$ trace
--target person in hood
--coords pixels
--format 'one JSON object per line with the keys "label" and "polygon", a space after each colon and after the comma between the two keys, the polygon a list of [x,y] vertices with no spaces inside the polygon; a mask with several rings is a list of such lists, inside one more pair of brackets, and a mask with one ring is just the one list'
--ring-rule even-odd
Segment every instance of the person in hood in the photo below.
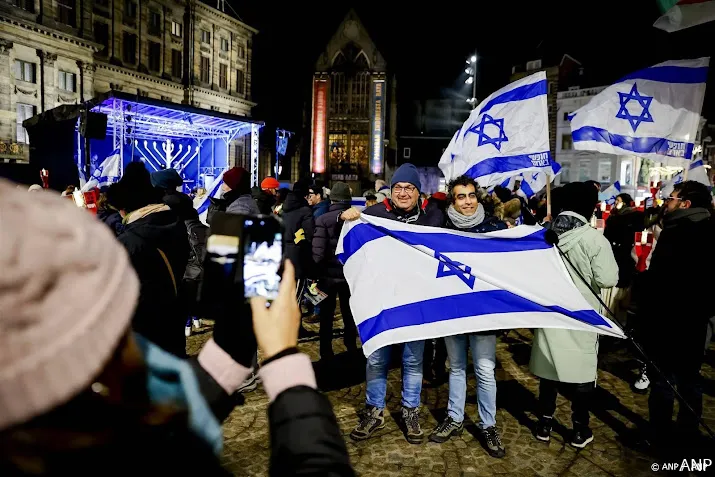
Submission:
{"label": "person in hood", "polygon": [[185,334],[188,338],[191,334],[192,326],[197,329],[202,326],[201,317],[201,311],[197,301],[199,287],[203,272],[203,260],[208,234],[208,228],[202,223],[190,197],[180,191],[183,185],[183,180],[175,169],[167,169],[151,173],[152,185],[162,193],[162,202],[170,207],[184,223],[189,241],[190,252],[187,264],[180,287],[180,294],[184,302],[182,308],[187,314],[185,329]]}
{"label": "person in hood", "polygon": [[[652,382],[649,400],[650,423],[656,442],[678,447],[689,446],[699,438],[698,420],[702,413],[702,395],[700,370],[703,360],[703,344],[706,338],[709,319],[715,315],[715,306],[712,297],[712,281],[702,277],[715,267],[715,255],[703,251],[704,245],[715,243],[715,222],[713,218],[712,197],[706,186],[695,181],[687,181],[674,185],[674,190],[666,200],[663,228],[653,253],[648,271],[644,272],[646,296],[639,308],[643,308],[648,320],[645,339],[646,350],[651,358],[664,374],[649,373]],[[694,410],[694,414],[681,404],[677,420],[677,428],[673,427],[674,394],[665,380],[670,380]]]}
{"label": "person in hood", "polygon": [[[569,442],[575,448],[583,448],[593,440],[593,434],[589,426],[589,407],[594,393],[597,370],[598,335],[592,332],[561,329],[540,329],[535,331],[530,362],[530,371],[540,378],[539,395],[540,415],[535,434],[537,439],[549,442],[556,406],[557,390],[563,392],[569,387],[573,394],[572,409],[573,432]],[[570,261],[564,263],[574,283],[588,303],[596,310],[600,309],[600,304],[594,293],[599,294],[601,289],[615,286],[618,280],[618,267],[608,240],[597,230],[589,226],[598,198],[598,192],[591,184],[576,182],[563,186],[562,212],[551,222],[551,228],[559,237],[559,247]],[[583,282],[578,273],[588,282]]]}
{"label": "person in hood", "polygon": [[277,195],[280,188],[280,183],[274,177],[266,177],[261,183],[261,187],[255,187],[251,189],[251,194],[261,214],[265,215],[269,215],[273,213],[273,209],[276,204]]}
{"label": "person in hood", "polygon": [[258,215],[260,211],[251,194],[250,179],[250,174],[246,169],[236,166],[224,172],[223,179],[223,184],[221,185],[222,195],[221,199],[210,198],[211,203],[207,215],[207,223],[211,224],[213,216],[216,211],[224,211],[228,213],[247,215]]}
{"label": "person in hood", "polygon": [[309,205],[313,211],[313,215],[316,220],[322,215],[328,212],[331,204],[331,201],[327,199],[323,199],[322,194],[322,188],[314,184],[308,188],[308,192],[306,198]]}
{"label": "person in hood", "polygon": [[[141,286],[125,252],[106,228],[84,211],[51,193],[30,201],[8,181],[0,180],[0,241],[13,253],[0,253],[0,330],[0,470],[2,476],[131,475],[141,469],[141,474],[227,476],[219,461],[223,442],[221,423],[237,405],[236,386],[250,370],[250,360],[259,344],[265,360],[260,371],[269,403],[268,423],[271,437],[270,475],[355,475],[330,402],[316,390],[316,380],[309,358],[297,350],[297,331],[300,315],[292,290],[293,267],[286,262],[282,289],[269,310],[264,300],[253,298],[248,313],[233,312],[226,320],[217,321],[213,334],[194,360],[182,360],[162,350],[130,328]],[[191,453],[190,458],[177,457],[177,450]]]}
{"label": "person in hood", "polygon": [[319,288],[328,295],[320,304],[319,314],[320,320],[320,352],[321,360],[330,360],[334,355],[332,347],[333,321],[337,299],[339,298],[344,326],[344,342],[348,353],[357,349],[356,342],[357,332],[350,308],[350,290],[344,276],[342,263],[336,258],[335,253],[344,221],[339,220],[340,214],[351,207],[351,194],[349,186],[342,182],[335,182],[331,191],[331,205],[329,211],[317,219],[315,233],[312,240],[312,249],[313,259],[316,265],[316,272]]}
{"label": "person in hood", "polygon": [[306,185],[301,182],[296,182],[291,190],[287,194],[283,204],[281,214],[284,226],[283,242],[284,246],[284,256],[292,261],[296,269],[296,277],[300,282],[312,277],[313,268],[312,247],[312,242],[315,230],[315,223],[313,212],[305,198],[308,192]]}
{"label": "person in hood", "polygon": [[[431,442],[444,443],[453,436],[460,435],[464,429],[464,411],[467,393],[467,345],[471,348],[475,373],[477,380],[477,396],[480,425],[487,451],[492,457],[503,458],[506,454],[496,426],[496,410],[497,386],[495,374],[496,362],[496,332],[485,332],[444,337],[450,364],[449,381],[449,398],[447,418],[434,429],[429,438]],[[446,228],[475,233],[483,233],[506,229],[508,225],[490,214],[485,206],[478,198],[480,189],[475,180],[467,176],[461,176],[451,181],[448,187],[452,202],[447,209]],[[487,194],[481,194],[485,200]]]}
{"label": "person in hood", "polygon": [[[420,199],[421,183],[418,171],[414,165],[407,163],[400,166],[392,177],[391,198],[365,209],[362,213],[410,224],[440,227],[444,224],[444,215],[437,205]],[[386,346],[374,352],[367,358],[366,373],[366,409],[360,413],[360,422],[350,435],[353,440],[367,440],[375,431],[385,427],[384,411],[387,388],[387,374],[392,346]],[[402,418],[405,425],[407,442],[418,444],[424,442],[424,434],[419,422],[419,412],[423,375],[423,361],[425,342],[422,340],[404,343],[402,362]],[[361,212],[355,208],[351,208],[339,215],[342,220],[355,220],[360,217]],[[398,273],[391,279],[402,280]]]}
{"label": "person in hood", "polygon": [[118,239],[124,246],[141,283],[141,287],[136,310],[132,322],[133,329],[168,352],[180,357],[185,357],[185,340],[184,331],[186,315],[182,309],[179,287],[187,265],[190,249],[185,225],[176,213],[167,205],[162,202],[162,193],[153,187],[149,173],[141,161],[128,164],[121,180],[116,184],[118,197],[116,205],[124,219],[125,229]]}

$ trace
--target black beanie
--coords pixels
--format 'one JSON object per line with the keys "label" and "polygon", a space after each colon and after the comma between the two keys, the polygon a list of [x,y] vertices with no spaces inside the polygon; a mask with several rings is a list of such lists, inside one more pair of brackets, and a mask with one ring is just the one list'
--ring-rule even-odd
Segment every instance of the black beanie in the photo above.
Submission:
{"label": "black beanie", "polygon": [[592,184],[581,182],[567,183],[563,188],[562,205],[562,211],[570,211],[578,214],[589,220],[593,214],[598,201],[598,192]]}
{"label": "black beanie", "polygon": [[113,204],[112,205],[127,212],[131,212],[151,204],[161,203],[161,192],[152,186],[150,174],[142,162],[131,162],[125,168],[124,173],[121,179],[117,184],[117,192],[116,197],[117,205]]}

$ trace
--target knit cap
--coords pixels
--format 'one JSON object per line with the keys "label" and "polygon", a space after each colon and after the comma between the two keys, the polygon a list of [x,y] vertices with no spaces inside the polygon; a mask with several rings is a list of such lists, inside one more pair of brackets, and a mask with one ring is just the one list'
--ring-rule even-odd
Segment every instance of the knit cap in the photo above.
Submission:
{"label": "knit cap", "polygon": [[0,179],[0,320],[0,430],[30,420],[68,401],[91,384],[105,366],[130,325],[139,291],[138,279],[131,266],[125,251],[108,228],[85,210],[76,207],[74,203],[53,194],[38,194],[30,200],[10,182]]}

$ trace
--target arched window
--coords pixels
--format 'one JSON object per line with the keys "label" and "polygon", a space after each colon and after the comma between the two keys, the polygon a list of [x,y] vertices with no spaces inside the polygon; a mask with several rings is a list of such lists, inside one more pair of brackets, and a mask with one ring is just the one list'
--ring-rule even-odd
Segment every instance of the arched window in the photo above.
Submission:
{"label": "arched window", "polygon": [[365,54],[364,50],[361,50],[355,59],[354,63],[358,70],[366,70],[370,68],[369,61],[366,54]]}

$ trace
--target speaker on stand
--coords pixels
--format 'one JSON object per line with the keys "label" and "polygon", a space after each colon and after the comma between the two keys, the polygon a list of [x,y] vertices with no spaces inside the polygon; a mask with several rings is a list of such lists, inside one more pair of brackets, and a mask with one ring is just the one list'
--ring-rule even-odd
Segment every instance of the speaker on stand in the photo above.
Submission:
{"label": "speaker on stand", "polygon": [[103,140],[106,138],[107,122],[107,115],[100,113],[90,112],[87,106],[82,111],[80,117],[80,133],[84,140],[84,158],[85,174],[86,180],[89,180],[91,172],[91,163],[90,140],[93,139]]}

